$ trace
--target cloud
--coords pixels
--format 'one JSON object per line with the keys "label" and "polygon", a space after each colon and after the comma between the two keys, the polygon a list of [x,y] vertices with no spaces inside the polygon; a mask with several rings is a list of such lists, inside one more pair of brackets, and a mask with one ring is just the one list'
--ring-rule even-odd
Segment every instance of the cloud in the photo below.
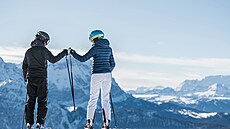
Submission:
{"label": "cloud", "polygon": [[[117,52],[119,53],[115,53],[115,57],[117,64],[117,66],[113,74],[116,79],[121,86],[126,89],[134,89],[141,86],[147,86],[152,87],[158,85],[162,85],[166,86],[175,87],[187,79],[200,79],[206,76],[213,75],[228,75],[230,71],[230,60],[225,58],[198,58],[194,59],[184,58],[173,58],[154,56],[147,56],[135,54],[131,54],[123,53]],[[14,47],[0,47],[0,55],[6,62],[21,63],[23,59],[25,53],[28,48]],[[56,55],[63,50],[51,49],[49,50],[55,55]],[[81,54],[87,53],[87,50],[76,50]],[[129,67],[133,65],[134,64],[138,64],[134,67]],[[161,66],[164,65],[164,67]]]}
{"label": "cloud", "polygon": [[[172,65],[181,66],[191,67],[204,68],[224,69],[226,70],[227,68],[230,72],[230,59],[224,58],[198,58],[194,59],[184,58],[162,57],[158,56],[148,56],[136,54],[129,54],[120,52],[116,52],[115,55],[116,60],[121,61],[123,61],[133,63],[137,63],[154,64]],[[21,60],[24,56],[25,53],[28,48],[16,47],[0,47],[0,56],[7,59],[9,58],[18,60],[19,59]],[[50,49],[54,55],[59,53],[62,50],[54,49]],[[76,50],[81,54],[83,54],[87,52],[87,50]]]}
{"label": "cloud", "polygon": [[8,62],[17,63],[21,63],[23,59],[24,54],[26,50],[26,48],[18,47],[0,47],[0,57],[4,59],[4,61]]}
{"label": "cloud", "polygon": [[126,70],[120,69],[116,69],[113,73],[114,76],[118,82],[127,88],[132,89],[142,86],[152,86],[159,85],[172,86],[170,87],[176,86],[185,78],[180,76],[175,76],[175,74],[171,73],[165,73],[156,71],[140,70],[131,70],[133,69]]}
{"label": "cloud", "polygon": [[[114,70],[114,75],[121,84],[126,86],[126,88],[131,89],[142,86],[148,86],[152,87],[156,85],[164,85],[172,87],[176,87],[185,80],[201,79],[206,76],[215,75],[226,75],[230,74],[230,59],[222,58],[197,58],[193,59],[185,58],[174,58],[154,56],[147,56],[135,54],[119,53],[115,53],[116,60],[121,63],[116,67],[121,67]],[[142,66],[137,69],[131,69],[128,67],[121,65],[133,65],[133,64]],[[146,68],[145,66],[151,66]],[[122,68],[125,67],[126,69]]]}
{"label": "cloud", "polygon": [[181,66],[196,67],[202,67],[220,69],[228,69],[230,72],[230,59],[224,58],[198,58],[194,59],[184,58],[173,58],[169,57],[151,56],[147,56],[135,54],[120,53],[116,53],[116,59],[123,61],[129,62],[140,63],[156,64],[173,65]]}

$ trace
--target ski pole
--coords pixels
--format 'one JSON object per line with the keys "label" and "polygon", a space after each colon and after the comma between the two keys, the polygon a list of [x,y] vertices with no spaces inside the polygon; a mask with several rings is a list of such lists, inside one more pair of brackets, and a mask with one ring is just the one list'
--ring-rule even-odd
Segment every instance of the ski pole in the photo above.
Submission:
{"label": "ski pole", "polygon": [[[74,87],[73,82],[73,78],[72,65],[72,59],[70,54],[70,65],[71,77],[72,87],[71,85],[72,91],[72,93],[74,105],[74,112],[75,110],[75,100],[74,95],[75,97],[74,92]],[[70,47],[70,49],[71,49],[71,48]]]}
{"label": "ski pole", "polygon": [[24,125],[25,113],[26,105],[27,97],[27,93],[26,91],[26,95],[25,99],[26,97],[24,104],[25,105],[23,115],[22,124],[22,128],[20,129],[24,129]]}
{"label": "ski pole", "polygon": [[111,105],[113,112],[114,119],[115,125],[115,129],[117,129],[117,125],[115,112],[114,108],[111,94],[110,95]]}
{"label": "ski pole", "polygon": [[[74,112],[75,110],[75,106],[74,93],[73,83],[72,70],[72,62],[71,63],[70,61],[71,67],[71,72],[70,74],[70,70],[67,56],[69,55],[66,55],[66,61],[68,74],[69,78],[70,84],[72,95],[73,102],[74,108]],[[72,61],[71,59],[71,56],[70,59]]]}

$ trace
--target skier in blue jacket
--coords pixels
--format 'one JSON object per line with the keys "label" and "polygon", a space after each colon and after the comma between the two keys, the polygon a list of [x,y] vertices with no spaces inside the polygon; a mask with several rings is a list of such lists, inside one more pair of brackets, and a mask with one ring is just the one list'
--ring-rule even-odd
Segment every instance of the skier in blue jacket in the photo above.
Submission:
{"label": "skier in blue jacket", "polygon": [[91,48],[86,54],[82,56],[78,54],[73,50],[70,51],[74,58],[80,61],[80,62],[84,62],[88,60],[92,57],[93,57],[93,64],[91,81],[90,86],[90,97],[87,108],[87,123],[85,127],[83,128],[88,129],[89,129],[93,127],[94,118],[94,114],[96,109],[97,102],[100,91],[101,89],[102,110],[104,118],[104,123],[103,128],[107,129],[108,127],[109,129],[109,125],[111,118],[110,99],[111,81],[112,76],[111,73],[115,67],[115,63],[113,55],[112,49],[108,40],[104,38],[104,33],[100,30],[96,30],[92,31],[89,37],[89,39],[93,44]]}

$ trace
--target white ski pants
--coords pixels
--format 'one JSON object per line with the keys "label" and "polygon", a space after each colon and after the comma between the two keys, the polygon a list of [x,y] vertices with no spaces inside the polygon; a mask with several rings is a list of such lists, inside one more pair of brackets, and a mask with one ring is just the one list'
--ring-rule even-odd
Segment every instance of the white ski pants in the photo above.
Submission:
{"label": "white ski pants", "polygon": [[102,107],[105,111],[105,115],[107,120],[111,120],[111,114],[110,103],[110,99],[111,81],[111,73],[101,73],[99,74],[92,74],[90,86],[90,99],[88,103],[87,110],[87,121],[88,119],[93,120],[94,118],[94,114],[96,109],[98,97],[101,89],[101,97]]}

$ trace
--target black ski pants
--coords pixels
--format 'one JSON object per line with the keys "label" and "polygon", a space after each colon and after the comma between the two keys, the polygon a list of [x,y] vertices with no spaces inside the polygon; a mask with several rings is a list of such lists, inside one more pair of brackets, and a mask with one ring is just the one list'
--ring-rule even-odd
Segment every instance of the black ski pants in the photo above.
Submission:
{"label": "black ski pants", "polygon": [[26,111],[26,123],[34,124],[34,112],[36,101],[36,99],[38,103],[38,107],[36,123],[44,124],[46,115],[47,113],[48,108],[47,107],[48,92],[47,85],[47,78],[28,78],[27,89],[28,98],[25,111]]}

